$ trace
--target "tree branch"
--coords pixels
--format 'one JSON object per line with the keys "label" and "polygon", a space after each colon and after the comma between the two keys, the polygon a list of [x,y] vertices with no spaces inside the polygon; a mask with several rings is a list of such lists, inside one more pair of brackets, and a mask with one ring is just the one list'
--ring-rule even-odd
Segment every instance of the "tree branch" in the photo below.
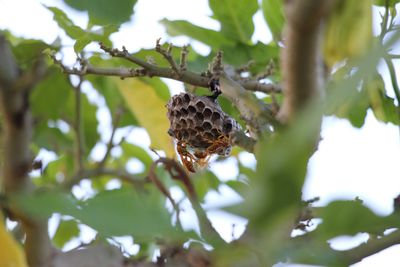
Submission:
{"label": "tree branch", "polygon": [[[159,163],[163,164],[165,169],[168,171],[172,179],[180,181],[184,185],[189,200],[192,206],[195,211],[198,218],[200,227],[203,237],[209,242],[213,244],[226,244],[222,239],[218,233],[214,228],[208,218],[206,213],[199,203],[197,195],[194,187],[192,183],[185,170],[175,160],[167,158],[160,158],[154,162],[151,168],[153,173],[155,166]],[[156,186],[160,188],[160,184]],[[169,195],[169,191],[165,193]],[[161,190],[166,190],[165,188]],[[154,182],[157,183],[157,181]]]}
{"label": "tree branch", "polygon": [[231,79],[226,74],[222,74],[220,78],[221,90],[225,97],[226,97],[236,106],[240,113],[242,117],[248,126],[252,137],[257,138],[261,132],[270,131],[268,127],[272,124],[276,126],[278,123],[274,117],[273,111],[269,109],[268,106],[261,102],[255,97],[245,90],[241,85],[241,84]]}
{"label": "tree branch", "polygon": [[382,237],[378,239],[370,239],[368,242],[350,250],[340,252],[336,252],[339,259],[343,259],[345,265],[351,265],[361,261],[362,260],[367,257],[377,253],[396,244],[400,244],[400,230],[397,230],[392,233]]}
{"label": "tree branch", "polygon": [[279,115],[281,121],[286,122],[291,121],[310,101],[319,97],[323,82],[323,78],[321,50],[321,35],[322,19],[329,9],[334,0],[323,1],[303,0],[293,0],[291,1],[286,1],[285,10],[287,21],[284,31],[284,36],[285,46],[282,50],[281,60],[284,92],[285,96],[282,108]]}
{"label": "tree branch", "polygon": [[[3,121],[2,124],[4,131],[2,143],[3,147],[2,156],[3,162],[1,179],[3,189],[6,194],[17,193],[32,191],[34,186],[28,176],[28,173],[31,168],[33,158],[29,149],[32,133],[32,120],[29,108],[29,92],[44,74],[44,64],[39,62],[33,65],[32,69],[27,72],[21,73],[17,64],[13,56],[9,45],[4,36],[0,35],[0,58],[3,60],[0,68],[0,93],[1,109]],[[48,237],[47,220],[41,220],[25,216],[17,207],[10,207],[12,217],[21,221],[24,230],[26,234],[25,249],[28,262],[30,267],[45,267],[50,266],[52,257],[54,250]]]}
{"label": "tree branch", "polygon": [[[180,70],[180,76],[177,77],[176,73],[172,68],[160,67],[140,59],[129,54],[127,50],[112,49],[100,44],[101,49],[102,49],[113,57],[118,57],[123,58],[141,67],[140,69],[130,68],[102,68],[94,67],[80,59],[81,69],[71,68],[64,66],[60,60],[56,59],[55,55],[51,55],[55,63],[61,67],[64,73],[79,75],[86,75],[91,74],[109,76],[115,76],[123,78],[148,76],[149,77],[160,77],[172,79],[184,82],[196,86],[208,88],[210,77],[190,71],[186,70],[185,63]],[[244,80],[236,80],[244,89],[252,91],[258,91],[266,93],[277,92],[275,93],[280,93],[281,89],[280,85],[264,84],[254,80],[242,81]],[[184,55],[182,60],[186,60]]]}
{"label": "tree branch", "polygon": [[181,75],[181,73],[180,69],[177,64],[173,58],[171,54],[172,49],[172,45],[170,43],[168,46],[167,50],[166,50],[162,48],[160,43],[160,39],[158,39],[156,43],[156,51],[158,52],[167,60],[175,74],[178,79]]}

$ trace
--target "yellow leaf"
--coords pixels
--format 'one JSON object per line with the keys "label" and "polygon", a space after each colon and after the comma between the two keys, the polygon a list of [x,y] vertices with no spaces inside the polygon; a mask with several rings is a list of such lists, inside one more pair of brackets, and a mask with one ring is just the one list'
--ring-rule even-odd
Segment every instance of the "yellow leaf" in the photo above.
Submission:
{"label": "yellow leaf", "polygon": [[336,63],[347,58],[357,57],[364,54],[371,45],[372,39],[372,9],[371,0],[365,0],[361,1],[357,0],[338,0],[329,16],[326,24],[324,44],[324,56],[326,64],[331,67]]}
{"label": "yellow leaf", "polygon": [[169,123],[166,114],[165,102],[158,96],[154,90],[158,90],[157,89],[144,82],[139,79],[127,79],[123,80],[118,80],[118,87],[120,92],[127,104],[130,110],[135,116],[143,127],[146,129],[150,136],[153,148],[162,150],[166,153],[167,157],[173,157],[175,153],[172,140],[167,133],[169,127]]}
{"label": "yellow leaf", "polygon": [[5,226],[2,214],[0,213],[0,254],[1,252],[0,259],[0,267],[27,267],[26,258],[25,260],[25,255],[21,247],[5,228]]}

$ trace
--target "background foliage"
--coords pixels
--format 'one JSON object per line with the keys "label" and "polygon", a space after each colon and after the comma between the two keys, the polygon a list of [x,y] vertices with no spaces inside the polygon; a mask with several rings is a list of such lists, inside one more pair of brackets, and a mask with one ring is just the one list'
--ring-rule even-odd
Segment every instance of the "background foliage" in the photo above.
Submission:
{"label": "background foliage", "polygon": [[[177,242],[182,244],[191,239],[191,246],[207,243],[212,246],[215,254],[215,266],[253,266],[258,263],[265,267],[281,261],[338,266],[351,262],[351,256],[346,257],[329,247],[328,241],[337,236],[364,233],[383,238],[385,230],[399,227],[398,213],[382,217],[375,214],[359,200],[349,201],[335,201],[324,207],[315,207],[314,203],[302,201],[302,189],[307,170],[307,163],[315,149],[313,141],[318,127],[317,111],[348,119],[354,127],[362,128],[368,110],[372,110],[378,121],[400,125],[400,95],[392,60],[397,57],[389,52],[399,36],[395,22],[397,1],[367,1],[345,0],[337,2],[329,18],[323,49],[327,75],[326,102],[314,104],[305,111],[290,128],[267,135],[257,143],[255,154],[257,165],[255,170],[244,166],[237,160],[239,174],[236,180],[222,181],[214,173],[207,169],[191,177],[198,203],[202,204],[207,193],[226,185],[243,197],[243,202],[237,205],[221,208],[249,219],[245,235],[251,237],[251,242],[226,243],[204,230],[201,216],[195,203],[191,203],[196,211],[201,231],[186,231],[176,219],[180,203],[191,198],[187,185],[173,177],[162,164],[154,164],[158,154],[174,157],[173,144],[167,134],[168,123],[164,106],[170,96],[170,90],[163,80],[157,77],[125,79],[95,75],[81,76],[65,75],[48,55],[62,56],[63,45],[58,40],[50,44],[37,40],[19,38],[6,31],[1,31],[11,44],[15,58],[22,70],[29,70],[44,53],[47,69],[45,78],[32,89],[29,99],[34,121],[31,149],[36,156],[43,150],[53,153],[54,159],[30,176],[38,189],[30,195],[15,195],[9,199],[30,215],[48,218],[56,213],[61,214],[61,220],[53,238],[54,245],[61,249],[71,240],[81,235],[82,223],[97,231],[96,242],[110,242],[114,236],[132,236],[140,248],[138,255],[127,255],[138,260],[151,260],[155,249],[161,248],[164,242]],[[273,71],[267,78],[270,83],[281,83],[280,53],[282,48],[282,33],[285,23],[282,1],[276,0],[223,1],[209,0],[212,16],[220,25],[219,31],[198,26],[186,21],[164,19],[160,21],[170,36],[186,36],[210,47],[209,55],[201,56],[189,45],[188,69],[198,72],[206,71],[209,63],[218,51],[224,51],[223,62],[235,69],[249,64],[247,75],[254,77],[264,72],[269,64],[273,62]],[[111,47],[110,35],[118,31],[121,24],[135,18],[134,7],[137,1],[129,0],[119,1],[117,5],[110,1],[82,1],[64,0],[70,7],[88,13],[89,19],[86,29],[75,25],[66,12],[56,7],[48,7],[59,27],[75,42],[73,48],[76,54],[88,60],[91,65],[105,68],[132,67],[132,63],[108,56],[103,51],[92,51],[85,48],[91,42],[100,42]],[[260,9],[274,38],[270,43],[252,42],[255,27],[252,16]],[[153,151],[137,146],[127,138],[130,131],[143,127],[150,136]],[[169,63],[155,49],[144,49],[134,53],[136,57],[153,61],[159,66],[169,67]],[[167,190],[178,187],[184,195],[171,204],[170,198],[150,181],[149,173],[154,173]],[[382,17],[382,32],[380,36],[372,36],[372,5],[385,7]],[[89,178],[93,194],[78,199],[72,192],[73,186]],[[389,68],[393,84],[385,84],[377,69],[382,58]],[[236,108],[222,96],[220,102],[223,110],[244,124]],[[100,128],[99,108],[106,108],[112,119],[112,127],[108,129]],[[265,94],[257,97],[265,104],[282,103],[282,96]],[[92,101],[89,96],[90,90],[95,90],[102,102]],[[172,54],[175,60],[179,61],[181,47],[173,47]],[[133,160],[143,167],[132,171],[129,167]],[[238,158],[243,149],[236,147],[231,157]],[[116,178],[120,181],[117,188],[109,189]],[[99,157],[98,147],[103,147],[104,155]],[[318,223],[318,227],[308,227],[310,222]],[[200,93],[208,93],[202,89],[195,89]],[[292,230],[301,231],[298,236]]]}

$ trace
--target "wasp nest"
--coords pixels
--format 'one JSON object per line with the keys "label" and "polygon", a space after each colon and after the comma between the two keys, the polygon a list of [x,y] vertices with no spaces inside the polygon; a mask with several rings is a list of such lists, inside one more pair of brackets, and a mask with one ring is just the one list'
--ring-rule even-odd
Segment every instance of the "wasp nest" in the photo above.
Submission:
{"label": "wasp nest", "polygon": [[[188,93],[181,93],[171,98],[167,105],[168,110],[167,115],[170,121],[170,128],[167,133],[177,140],[184,143],[194,149],[199,151],[203,151],[207,149],[214,143],[222,137],[226,138],[230,140],[233,133],[240,129],[240,125],[232,118],[223,112],[217,101],[211,97],[205,96],[199,96]],[[231,142],[227,146],[217,150],[215,153],[226,156],[229,155],[231,148]]]}

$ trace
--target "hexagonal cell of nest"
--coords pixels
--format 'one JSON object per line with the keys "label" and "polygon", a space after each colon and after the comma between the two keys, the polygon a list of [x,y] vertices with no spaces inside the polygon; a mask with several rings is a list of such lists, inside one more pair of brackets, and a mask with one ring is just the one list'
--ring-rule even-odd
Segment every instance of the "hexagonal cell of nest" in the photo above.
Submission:
{"label": "hexagonal cell of nest", "polygon": [[176,139],[190,145],[192,148],[203,149],[207,148],[222,135],[230,138],[232,133],[240,128],[240,126],[235,120],[225,113],[222,110],[217,101],[207,96],[199,96],[189,93],[181,93],[172,97],[166,106],[168,110],[167,115],[170,121],[170,129],[168,130],[168,134]]}

